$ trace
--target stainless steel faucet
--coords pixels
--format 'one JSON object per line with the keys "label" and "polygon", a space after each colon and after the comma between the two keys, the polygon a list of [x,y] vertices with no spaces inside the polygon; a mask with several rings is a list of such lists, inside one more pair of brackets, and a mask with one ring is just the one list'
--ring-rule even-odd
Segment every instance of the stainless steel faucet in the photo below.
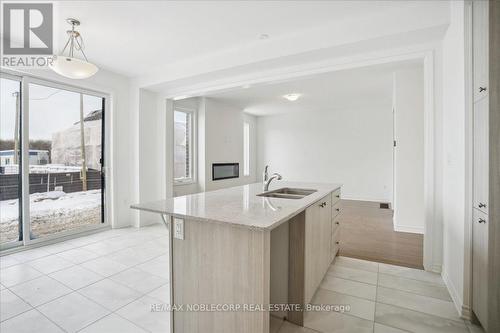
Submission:
{"label": "stainless steel faucet", "polygon": [[264,183],[264,192],[268,191],[270,183],[275,179],[277,180],[281,180],[282,178],[282,176],[281,175],[277,173],[273,173]]}
{"label": "stainless steel faucet", "polygon": [[269,176],[268,175],[268,171],[269,165],[266,165],[263,172],[263,183],[264,185],[267,181]]}

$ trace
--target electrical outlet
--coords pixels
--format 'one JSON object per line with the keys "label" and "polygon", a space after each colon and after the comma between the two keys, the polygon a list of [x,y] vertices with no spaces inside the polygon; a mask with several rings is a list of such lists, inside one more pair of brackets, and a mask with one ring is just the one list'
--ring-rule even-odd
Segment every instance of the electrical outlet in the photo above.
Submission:
{"label": "electrical outlet", "polygon": [[181,240],[184,240],[184,219],[174,218],[174,238]]}

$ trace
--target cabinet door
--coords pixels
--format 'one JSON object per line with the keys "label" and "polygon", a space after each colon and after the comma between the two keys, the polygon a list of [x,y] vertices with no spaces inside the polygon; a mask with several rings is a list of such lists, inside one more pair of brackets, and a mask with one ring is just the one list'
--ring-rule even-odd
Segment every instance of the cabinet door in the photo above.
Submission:
{"label": "cabinet door", "polygon": [[331,216],[332,212],[331,201],[331,195],[328,195],[315,203],[306,209],[305,244],[305,298],[306,302],[310,301],[320,283],[325,275],[330,263],[331,253],[331,233],[332,221]]}
{"label": "cabinet door", "polygon": [[332,198],[330,194],[321,200],[322,204],[320,207],[321,231],[321,258],[320,277],[319,281],[320,283],[326,273],[331,262],[331,241],[332,219]]}
{"label": "cabinet door", "polygon": [[[337,254],[340,248],[340,240],[339,242],[340,236],[340,229],[338,225],[337,226],[334,230],[332,236],[332,262],[333,260]],[[335,222],[338,223],[340,222]]]}
{"label": "cabinet door", "polygon": [[336,217],[332,219],[332,223],[331,242],[331,254],[330,261],[331,263],[334,259],[339,249],[339,244],[340,226],[340,222],[339,215],[336,216]]}
{"label": "cabinet door", "polygon": [[[334,218],[338,215],[340,214],[341,210],[341,203],[342,202],[338,201],[334,204],[332,204],[332,218]],[[333,203],[333,200],[332,201]]]}
{"label": "cabinet door", "polygon": [[304,273],[305,277],[304,288],[304,294],[305,302],[310,302],[319,283],[318,280],[320,269],[320,260],[319,256],[321,252],[321,246],[320,242],[321,236],[321,221],[320,214],[322,199],[306,209],[305,222],[305,264]]}
{"label": "cabinet door", "polygon": [[483,326],[487,325],[487,310],[488,288],[488,220],[487,215],[477,209],[473,209],[473,238],[472,261],[472,283],[473,287],[472,294],[472,308],[474,312]]}
{"label": "cabinet door", "polygon": [[477,1],[473,1],[473,66],[474,86],[474,101],[477,101],[488,95],[488,51],[489,53],[488,44],[488,11],[489,1]]}
{"label": "cabinet door", "polygon": [[474,207],[482,211],[487,214],[488,213],[489,181],[489,165],[488,167],[489,160],[488,155],[489,143],[488,112],[489,114],[488,98],[484,98],[474,104],[474,119],[473,152],[473,197]]}

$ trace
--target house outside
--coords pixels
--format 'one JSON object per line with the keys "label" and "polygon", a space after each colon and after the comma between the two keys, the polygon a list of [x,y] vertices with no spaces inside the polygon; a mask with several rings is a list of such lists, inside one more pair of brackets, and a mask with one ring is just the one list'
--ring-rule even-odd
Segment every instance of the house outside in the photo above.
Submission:
{"label": "house outside", "polygon": [[[80,122],[76,122],[73,126],[62,131],[53,133],[52,138],[52,142],[51,159],[53,164],[69,166],[82,166],[81,145],[81,135]],[[96,110],[89,113],[84,119],[84,137],[86,157],[87,169],[100,170],[100,160],[102,145],[102,140],[101,130],[102,122],[102,110]]]}
{"label": "house outside", "polygon": [[[49,150],[37,150],[29,149],[29,165],[44,165],[49,163]],[[0,152],[0,166],[7,166],[14,165],[14,150],[4,150]]]}

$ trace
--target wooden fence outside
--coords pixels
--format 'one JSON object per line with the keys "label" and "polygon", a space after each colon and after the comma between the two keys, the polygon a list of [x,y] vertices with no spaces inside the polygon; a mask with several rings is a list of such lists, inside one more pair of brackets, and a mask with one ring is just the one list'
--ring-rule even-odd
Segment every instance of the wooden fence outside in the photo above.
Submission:
{"label": "wooden fence outside", "polygon": [[[82,191],[83,185],[79,172],[65,172],[61,173],[53,173],[43,174],[33,173],[29,175],[29,184],[30,194],[37,193],[41,193],[50,191],[54,191],[56,187],[62,186],[62,191],[69,193]],[[0,174],[0,201],[15,199],[19,197],[20,189],[20,176],[17,174]],[[102,189],[101,172],[94,170],[89,170],[87,173],[87,190]]]}

